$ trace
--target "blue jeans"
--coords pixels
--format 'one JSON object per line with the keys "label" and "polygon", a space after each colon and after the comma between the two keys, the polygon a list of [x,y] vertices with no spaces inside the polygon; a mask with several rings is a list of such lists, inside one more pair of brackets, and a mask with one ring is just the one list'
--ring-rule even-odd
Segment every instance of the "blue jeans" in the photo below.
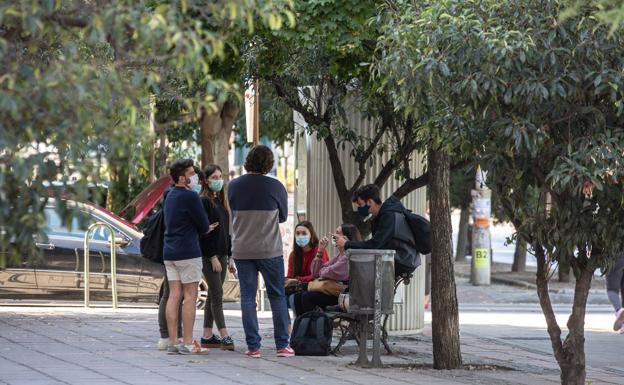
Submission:
{"label": "blue jeans", "polygon": [[246,260],[235,259],[239,280],[241,299],[242,320],[248,348],[251,352],[257,350],[261,347],[257,314],[256,294],[258,285],[258,273],[262,273],[271,307],[273,320],[275,344],[278,350],[287,347],[289,343],[288,327],[289,317],[284,289],[284,265],[283,256],[266,259]]}

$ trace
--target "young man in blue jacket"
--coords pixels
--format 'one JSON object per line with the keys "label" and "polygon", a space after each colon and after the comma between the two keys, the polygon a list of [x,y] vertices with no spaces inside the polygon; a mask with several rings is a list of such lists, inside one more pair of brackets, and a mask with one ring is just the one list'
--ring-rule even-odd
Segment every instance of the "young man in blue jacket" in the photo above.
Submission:
{"label": "young man in blue jacket", "polygon": [[[194,185],[198,184],[198,177],[195,173],[192,159],[182,159],[174,162],[170,167],[170,174],[175,184],[169,191],[164,202],[164,223],[165,227],[163,253],[163,257],[170,289],[170,293],[166,308],[166,314],[170,343],[167,349],[168,353],[191,354],[205,353],[208,349],[202,349],[198,343],[193,340],[193,329],[196,311],[196,303],[198,292],[198,284],[201,279],[202,271],[202,261],[199,240],[199,235],[210,231],[209,222],[197,193],[193,191]],[[183,334],[183,344],[177,344],[178,310],[183,297],[184,301],[182,308]]]}

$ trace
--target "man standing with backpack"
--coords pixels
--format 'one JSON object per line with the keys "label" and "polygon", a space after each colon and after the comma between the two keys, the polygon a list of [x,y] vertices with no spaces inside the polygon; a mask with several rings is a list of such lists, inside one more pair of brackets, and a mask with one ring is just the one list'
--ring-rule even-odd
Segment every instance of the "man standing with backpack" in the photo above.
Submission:
{"label": "man standing with backpack", "polygon": [[366,219],[371,213],[374,217],[371,224],[372,238],[364,241],[349,241],[343,237],[336,237],[336,245],[348,249],[386,249],[395,250],[395,276],[412,273],[421,263],[421,255],[430,252],[430,228],[427,220],[412,213],[404,207],[398,198],[392,196],[382,203],[380,196],[380,188],[373,184],[360,187],[353,196],[353,202],[356,203],[359,215]]}
{"label": "man standing with backpack", "polygon": [[[174,162],[170,168],[170,174],[175,185],[168,193],[164,203],[164,236],[163,257],[170,288],[169,298],[167,302],[166,315],[170,341],[167,351],[173,354],[198,354],[207,352],[207,349],[202,349],[197,341],[193,341],[193,328],[195,319],[198,284],[201,279],[202,271],[202,261],[199,243],[199,235],[210,231],[209,222],[197,193],[193,191],[193,186],[198,184],[198,177],[195,173],[192,159],[182,159]],[[182,308],[183,332],[183,344],[177,344],[178,311],[182,297],[184,301]]]}

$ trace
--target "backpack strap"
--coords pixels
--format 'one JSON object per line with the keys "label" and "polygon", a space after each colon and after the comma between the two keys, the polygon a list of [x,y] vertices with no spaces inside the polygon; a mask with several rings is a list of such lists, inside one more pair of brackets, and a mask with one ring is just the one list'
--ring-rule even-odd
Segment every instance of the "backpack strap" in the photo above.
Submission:
{"label": "backpack strap", "polygon": [[302,317],[295,332],[293,337],[305,337],[306,334],[310,323],[310,317]]}
{"label": "backpack strap", "polygon": [[326,318],[321,316],[322,317],[318,317],[315,319],[316,329],[316,338],[317,342],[322,348],[327,349],[328,347],[327,341],[325,338],[325,330]]}

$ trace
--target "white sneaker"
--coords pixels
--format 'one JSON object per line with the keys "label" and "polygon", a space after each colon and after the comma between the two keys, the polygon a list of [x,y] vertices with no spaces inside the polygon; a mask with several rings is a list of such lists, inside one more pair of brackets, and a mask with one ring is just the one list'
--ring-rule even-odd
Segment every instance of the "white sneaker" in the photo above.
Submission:
{"label": "white sneaker", "polygon": [[166,350],[170,343],[169,340],[169,338],[160,338],[158,342],[158,350],[162,351]]}
{"label": "white sneaker", "polygon": [[622,308],[616,312],[616,319],[614,323],[613,329],[614,331],[618,331],[624,327],[624,308]]}

